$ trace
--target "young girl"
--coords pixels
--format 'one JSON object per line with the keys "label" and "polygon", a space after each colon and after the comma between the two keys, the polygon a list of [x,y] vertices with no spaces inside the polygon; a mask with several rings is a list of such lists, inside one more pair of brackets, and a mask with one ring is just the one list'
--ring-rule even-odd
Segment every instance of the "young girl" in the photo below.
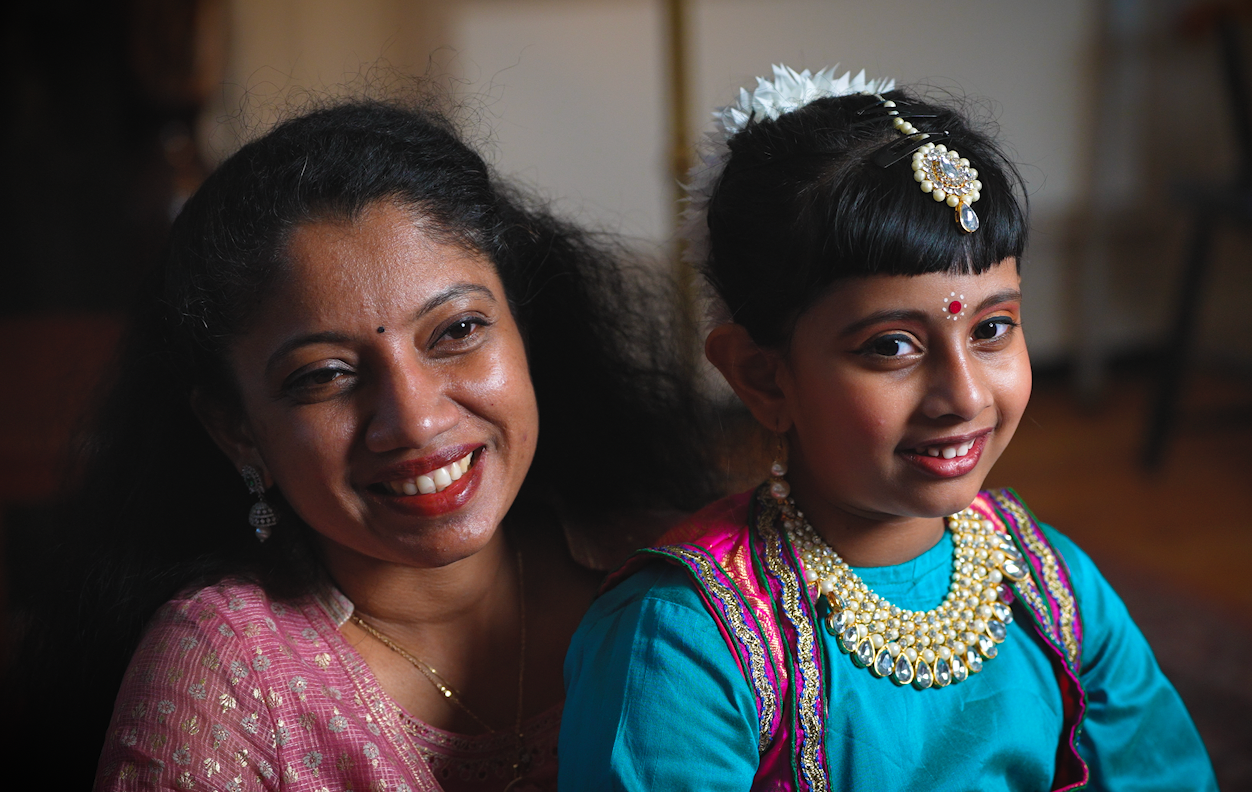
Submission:
{"label": "young girl", "polygon": [[706,354],[758,421],[779,438],[771,478],[755,490],[710,505],[612,578],[574,636],[565,666],[567,698],[560,741],[561,789],[734,790],[1215,789],[1212,770],[1194,725],[1123,605],[1087,556],[1063,535],[1038,522],[1013,491],[979,491],[1013,434],[1030,395],[1031,373],[1021,325],[1020,261],[1027,229],[1018,174],[992,141],[955,112],[882,82],[778,69],[717,116],[720,126],[691,186],[690,245],[724,309],[724,321],[707,336]]}

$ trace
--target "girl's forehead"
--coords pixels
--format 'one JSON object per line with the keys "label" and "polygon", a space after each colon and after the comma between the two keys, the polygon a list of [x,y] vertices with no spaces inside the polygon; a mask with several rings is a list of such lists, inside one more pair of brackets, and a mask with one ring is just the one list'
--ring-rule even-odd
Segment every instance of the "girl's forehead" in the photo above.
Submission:
{"label": "girl's forehead", "polygon": [[939,272],[916,275],[879,275],[850,277],[837,282],[801,316],[798,324],[817,322],[827,329],[852,325],[864,318],[879,313],[905,313],[942,318],[960,317],[991,299],[1009,301],[1020,298],[1020,277],[1014,260],[1007,259],[979,274]]}
{"label": "girl's forehead", "polygon": [[850,278],[840,283],[834,288],[844,290],[852,298],[862,300],[898,300],[902,301],[921,300],[930,300],[937,294],[947,295],[974,292],[988,293],[1002,290],[1005,285],[1019,286],[1020,281],[1015,262],[1011,260],[1005,260],[980,273],[961,273],[939,272],[916,275],[879,275]]}

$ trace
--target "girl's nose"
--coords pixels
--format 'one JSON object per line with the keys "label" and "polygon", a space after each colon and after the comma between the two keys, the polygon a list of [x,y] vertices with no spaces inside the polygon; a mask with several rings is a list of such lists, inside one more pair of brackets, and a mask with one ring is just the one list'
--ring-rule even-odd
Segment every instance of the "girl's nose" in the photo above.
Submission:
{"label": "girl's nose", "polygon": [[408,448],[424,448],[459,422],[460,411],[455,401],[448,396],[446,384],[441,376],[411,359],[396,360],[377,373],[370,387],[373,396],[366,434],[366,445],[369,450],[379,453]]}
{"label": "girl's nose", "polygon": [[992,404],[992,390],[978,361],[961,351],[953,351],[933,358],[929,387],[921,408],[926,417],[935,420],[947,418],[963,421],[972,421]]}

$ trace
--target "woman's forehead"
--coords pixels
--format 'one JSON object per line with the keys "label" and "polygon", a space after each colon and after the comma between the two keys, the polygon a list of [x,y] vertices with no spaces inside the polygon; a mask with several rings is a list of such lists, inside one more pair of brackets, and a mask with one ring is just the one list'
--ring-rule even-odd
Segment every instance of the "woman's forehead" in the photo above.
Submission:
{"label": "woman's forehead", "polygon": [[423,302],[429,294],[443,290],[451,282],[496,282],[494,267],[486,256],[440,240],[408,209],[387,202],[371,206],[354,219],[322,219],[302,224],[291,233],[286,248],[286,265],[275,290],[282,298],[332,304],[359,301],[363,307],[395,303],[406,305]]}

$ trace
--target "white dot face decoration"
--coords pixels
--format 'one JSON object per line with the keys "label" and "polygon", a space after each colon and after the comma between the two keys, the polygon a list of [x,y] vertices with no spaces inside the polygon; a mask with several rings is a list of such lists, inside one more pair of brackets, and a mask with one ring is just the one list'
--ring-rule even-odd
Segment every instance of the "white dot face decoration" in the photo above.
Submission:
{"label": "white dot face decoration", "polygon": [[945,317],[953,321],[956,321],[965,315],[965,298],[963,294],[959,294],[953,291],[943,301],[943,313]]}

